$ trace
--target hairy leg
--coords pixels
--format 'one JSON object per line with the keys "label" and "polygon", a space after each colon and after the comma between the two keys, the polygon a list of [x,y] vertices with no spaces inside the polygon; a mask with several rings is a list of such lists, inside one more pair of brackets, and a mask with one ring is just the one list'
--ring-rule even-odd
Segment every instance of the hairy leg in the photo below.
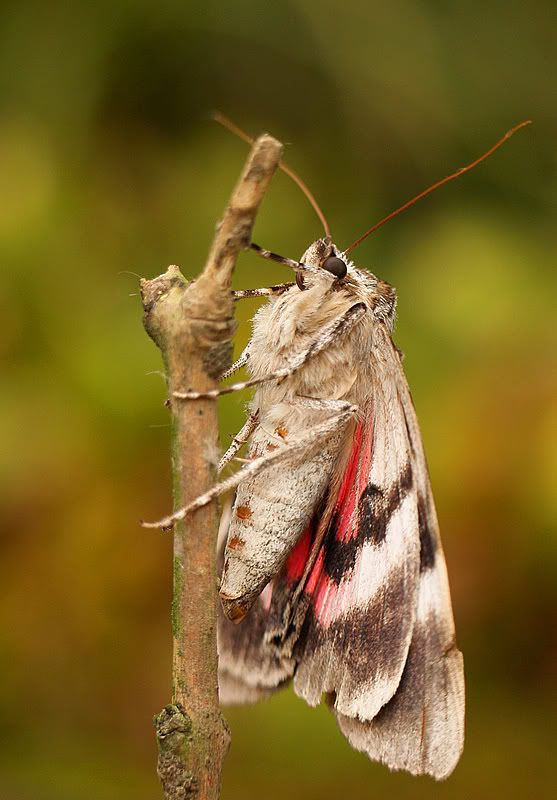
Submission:
{"label": "hairy leg", "polygon": [[249,359],[249,343],[239,357],[219,378],[219,380],[225,380],[240,369],[246,364]]}
{"label": "hairy leg", "polygon": [[287,266],[298,271],[312,272],[320,275],[329,274],[324,271],[297,261],[277,254],[267,250],[252,242],[249,247],[260,256],[266,259],[272,260],[284,266]]}
{"label": "hairy leg", "polygon": [[169,529],[177,522],[185,518],[187,514],[207,504],[217,497],[236,487],[246,479],[255,476],[260,472],[302,450],[309,448],[319,441],[326,438],[338,430],[338,426],[346,422],[357,413],[358,407],[347,403],[345,409],[336,413],[322,422],[308,429],[306,433],[295,441],[286,442],[279,448],[252,460],[236,473],[228,478],[218,483],[204,494],[198,497],[186,506],[156,522],[142,522],[143,527]]}
{"label": "hairy leg", "polygon": [[248,298],[267,296],[277,296],[282,294],[295,285],[292,281],[289,283],[278,284],[270,287],[239,290],[233,291],[233,296],[234,300],[238,300]]}
{"label": "hairy leg", "polygon": [[217,470],[219,474],[225,466],[233,459],[240,448],[249,438],[257,426],[259,413],[256,411],[250,415],[241,429],[233,439],[227,450],[222,457],[219,462]]}

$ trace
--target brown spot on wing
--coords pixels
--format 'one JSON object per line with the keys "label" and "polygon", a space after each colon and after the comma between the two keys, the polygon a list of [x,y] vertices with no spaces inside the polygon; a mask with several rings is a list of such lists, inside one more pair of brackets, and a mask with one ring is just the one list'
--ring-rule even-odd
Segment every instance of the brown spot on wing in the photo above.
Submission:
{"label": "brown spot on wing", "polygon": [[[252,511],[250,507],[246,505],[239,505],[236,510],[236,515],[239,519],[244,520],[250,519],[252,516]],[[229,545],[230,547],[230,542]]]}
{"label": "brown spot on wing", "polygon": [[241,548],[245,545],[245,541],[238,535],[236,534],[230,538],[227,544],[227,549],[235,550]]}

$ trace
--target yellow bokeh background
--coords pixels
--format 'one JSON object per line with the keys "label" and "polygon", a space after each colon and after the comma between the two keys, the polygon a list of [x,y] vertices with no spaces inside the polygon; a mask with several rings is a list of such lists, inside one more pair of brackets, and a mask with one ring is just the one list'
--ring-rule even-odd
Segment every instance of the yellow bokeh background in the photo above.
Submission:
{"label": "yellow bokeh background", "polygon": [[[268,130],[287,143],[287,160],[305,179],[323,207],[340,247],[421,189],[478,156],[516,122],[529,117],[535,121],[484,164],[381,229],[354,252],[357,262],[396,286],[400,297],[397,334],[423,430],[451,580],[459,643],[465,655],[468,701],[466,748],[454,775],[443,784],[390,772],[349,749],[326,708],[309,709],[288,690],[261,705],[226,711],[233,738],[224,776],[223,798],[330,800],[349,798],[554,798],[557,739],[557,422],[555,210],[557,193],[556,8],[553,2],[394,0],[388,4],[330,0],[167,2],[40,3],[33,0],[0,8],[0,354],[2,361],[0,408],[1,589],[0,692],[1,709],[0,796],[6,800],[144,800],[159,797],[151,717],[169,700],[171,539],[138,527],[138,518],[157,518],[170,508],[169,429],[160,355],[142,329],[137,275],[152,277],[174,262],[191,278],[202,266],[215,225],[246,155],[246,146],[208,119],[216,107],[253,133]],[[264,246],[295,258],[321,233],[317,219],[299,190],[282,174],[276,176],[258,217],[254,239]],[[283,269],[244,254],[234,277],[238,287],[268,285],[286,278]],[[240,427],[246,395],[221,400],[223,444]],[[246,343],[256,300],[239,305],[237,351]]]}

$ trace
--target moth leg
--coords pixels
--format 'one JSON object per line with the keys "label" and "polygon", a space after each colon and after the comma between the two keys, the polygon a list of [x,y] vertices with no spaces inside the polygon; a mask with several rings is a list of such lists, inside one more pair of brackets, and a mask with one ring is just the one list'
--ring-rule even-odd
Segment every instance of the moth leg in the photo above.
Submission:
{"label": "moth leg", "polygon": [[143,527],[169,529],[177,522],[185,518],[187,514],[206,505],[217,497],[235,488],[247,478],[253,477],[262,471],[300,451],[313,446],[319,441],[338,431],[339,425],[345,423],[358,412],[358,406],[346,402],[346,407],[318,424],[309,428],[305,434],[296,440],[285,443],[280,447],[252,460],[235,474],[218,483],[208,491],[195,499],[186,506],[156,522],[141,522]]}
{"label": "moth leg", "polygon": [[329,411],[338,413],[351,406],[351,405],[348,401],[336,399],[324,399],[301,396],[297,396],[292,401],[292,405],[296,405],[319,410]]}
{"label": "moth leg", "polygon": [[257,426],[259,412],[257,411],[251,413],[243,426],[233,439],[230,445],[220,460],[218,465],[217,472],[220,473],[225,466],[233,459],[241,447],[249,438]]}
{"label": "moth leg", "polygon": [[277,296],[282,294],[295,285],[292,281],[289,283],[278,284],[265,288],[258,288],[239,290],[233,291],[233,299],[238,300],[248,298],[267,296]]}
{"label": "moth leg", "polygon": [[324,326],[316,337],[305,349],[294,355],[288,360],[286,366],[259,378],[255,378],[242,382],[205,392],[174,392],[174,398],[188,400],[214,398],[250,387],[267,381],[283,379],[291,375],[304,365],[308,360],[325,349],[334,341],[346,333],[360,320],[367,310],[367,306],[363,303],[356,303],[341,316]]}
{"label": "moth leg", "polygon": [[249,359],[249,344],[242,352],[237,360],[223,373],[219,376],[219,381],[224,380],[233,374],[240,369],[246,364]]}
{"label": "moth leg", "polygon": [[325,271],[283,256],[267,250],[252,242],[251,241],[250,248],[260,256],[296,270],[299,271],[311,272],[322,275],[330,274]]}

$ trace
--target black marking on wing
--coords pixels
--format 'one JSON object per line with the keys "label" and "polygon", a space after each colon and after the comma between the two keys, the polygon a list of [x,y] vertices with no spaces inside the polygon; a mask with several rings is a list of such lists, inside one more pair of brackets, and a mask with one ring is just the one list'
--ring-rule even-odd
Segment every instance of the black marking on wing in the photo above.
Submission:
{"label": "black marking on wing", "polygon": [[427,506],[426,501],[420,494],[418,497],[418,515],[420,546],[420,572],[423,572],[434,567],[437,548],[437,542],[435,532],[431,530],[429,523]]}
{"label": "black marking on wing", "polygon": [[385,539],[387,527],[391,517],[401,505],[402,501],[412,487],[413,481],[411,465],[408,461],[403,469],[398,480],[392,485],[388,491],[384,492],[373,484],[369,484],[361,494],[358,506],[358,515],[359,519],[358,532],[364,541],[369,541],[378,548]]}
{"label": "black marking on wing", "polygon": [[383,500],[383,491],[377,486],[370,483],[361,494],[358,505],[358,514],[359,522],[358,531],[377,548],[381,545],[386,535],[386,530],[389,518],[397,506],[393,506],[398,500],[398,494],[392,492]]}
{"label": "black marking on wing", "polygon": [[406,614],[406,605],[408,597],[407,573],[402,565],[391,573],[390,579],[381,590],[364,606],[360,606],[325,628],[321,626],[312,607],[308,610],[298,642],[294,649],[294,655],[297,660],[306,659],[311,655],[319,657],[319,652],[323,647],[325,660],[335,661],[339,670],[346,671],[356,692],[358,687],[368,682],[377,669],[386,673],[398,662],[400,646],[402,616]]}
{"label": "black marking on wing", "polygon": [[464,690],[461,655],[456,646],[453,635],[441,629],[439,619],[434,613],[416,623],[405,667],[397,690],[393,697],[379,712],[372,721],[364,721],[339,714],[338,718],[341,729],[355,749],[366,751],[372,759],[381,761],[392,769],[404,769],[414,774],[428,774],[439,780],[445,778],[453,771],[462,750],[464,731]]}
{"label": "black marking on wing", "polygon": [[359,550],[368,541],[378,549],[384,541],[389,521],[413,486],[412,468],[409,461],[402,470],[398,479],[386,490],[382,490],[374,484],[368,484],[361,495],[358,504],[358,535],[347,541],[340,541],[336,534],[339,519],[337,513],[333,516],[326,537],[327,545],[325,553],[324,569],[328,576],[338,583],[354,568]]}
{"label": "black marking on wing", "polygon": [[[412,432],[409,426],[409,422],[406,413],[403,413],[404,424],[406,431],[408,444],[413,458],[416,458],[416,450],[414,445]],[[402,404],[399,391],[398,396],[399,402]],[[411,396],[409,390],[408,391],[411,400]]]}

